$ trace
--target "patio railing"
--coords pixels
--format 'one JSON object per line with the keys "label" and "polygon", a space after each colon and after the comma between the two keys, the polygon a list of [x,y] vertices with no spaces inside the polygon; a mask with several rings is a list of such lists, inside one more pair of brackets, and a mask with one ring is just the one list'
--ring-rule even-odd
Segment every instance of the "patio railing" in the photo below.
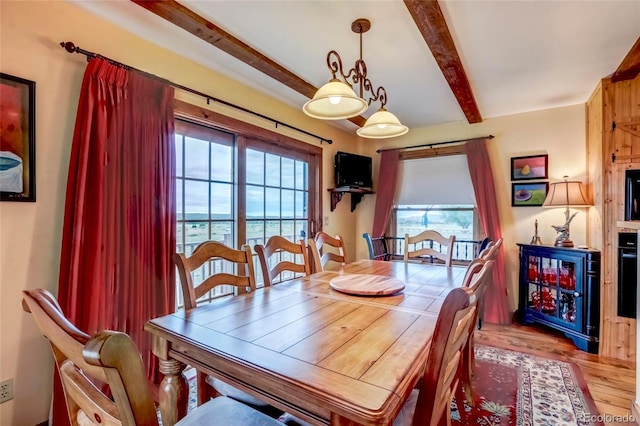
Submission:
{"label": "patio railing", "polygon": [[[456,240],[454,245],[453,262],[460,264],[466,264],[478,256],[482,241],[474,240],[461,240]],[[404,254],[404,237],[386,237],[387,247],[389,252],[394,259],[403,258]],[[440,251],[441,251],[441,247],[439,243],[431,241],[416,244],[415,250],[416,249],[427,247]],[[437,262],[432,257],[431,262]]]}

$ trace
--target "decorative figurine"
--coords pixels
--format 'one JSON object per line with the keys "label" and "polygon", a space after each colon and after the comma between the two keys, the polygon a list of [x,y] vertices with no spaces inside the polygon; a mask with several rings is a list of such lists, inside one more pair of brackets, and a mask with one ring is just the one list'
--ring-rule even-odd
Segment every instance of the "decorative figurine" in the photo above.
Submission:
{"label": "decorative figurine", "polygon": [[534,226],[535,228],[535,233],[530,243],[532,245],[541,245],[543,244],[538,234],[538,222],[536,218]]}
{"label": "decorative figurine", "polygon": [[555,241],[555,246],[560,247],[573,247],[574,245],[572,240],[570,239],[569,232],[570,223],[575,216],[576,216],[578,212],[574,212],[571,216],[568,207],[565,213],[566,221],[564,225],[551,225],[554,230],[559,233]]}

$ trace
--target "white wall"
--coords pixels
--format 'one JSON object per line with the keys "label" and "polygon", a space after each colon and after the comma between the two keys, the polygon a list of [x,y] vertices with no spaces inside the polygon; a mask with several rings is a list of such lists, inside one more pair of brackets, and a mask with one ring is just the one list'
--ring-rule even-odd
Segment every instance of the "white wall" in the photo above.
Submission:
{"label": "white wall", "polygon": [[[333,157],[336,150],[357,152],[363,148],[354,135],[305,116],[300,110],[277,102],[238,83],[207,70],[198,65],[125,32],[71,4],[59,1],[0,1],[0,70],[5,73],[36,81],[36,175],[37,203],[0,202],[0,380],[15,378],[15,399],[0,405],[0,425],[32,425],[45,421],[48,414],[53,363],[49,347],[32,320],[21,308],[21,290],[42,287],[57,292],[65,192],[69,157],[78,96],[86,61],[85,56],[68,54],[58,45],[62,41],[72,41],[81,47],[104,55],[214,96],[246,107],[335,141],[333,145],[323,144],[324,172],[323,205],[330,224],[326,231],[344,234],[353,256],[355,244],[355,215],[350,212],[344,200],[333,213],[329,213],[329,193],[325,190],[333,185]],[[231,109],[213,104],[208,108],[314,144],[319,141],[281,127],[274,129],[271,123]],[[202,99],[187,99],[204,105]]]}
{"label": "white wall", "polygon": [[[510,157],[543,154],[549,154],[549,182],[560,181],[564,175],[586,182],[587,169],[585,133],[585,106],[581,104],[573,106],[485,119],[482,123],[471,125],[465,122],[451,123],[411,130],[406,136],[377,143],[369,146],[368,154],[379,162],[379,156],[375,150],[434,142],[457,140],[492,134],[496,138],[488,142],[489,151],[496,188],[506,256],[506,270],[512,310],[517,308],[518,243],[529,243],[534,233],[534,220],[538,219],[540,236],[544,244],[553,244],[557,235],[551,226],[565,223],[563,209],[544,209],[540,207],[511,207]],[[580,213],[571,222],[571,237],[576,245],[586,244],[586,221],[588,209],[579,209]],[[370,232],[373,221],[373,211],[363,209],[358,212],[358,233]],[[362,242],[356,247],[359,257],[367,257],[367,248],[361,237]],[[376,202],[371,195],[368,201],[373,208]]]}

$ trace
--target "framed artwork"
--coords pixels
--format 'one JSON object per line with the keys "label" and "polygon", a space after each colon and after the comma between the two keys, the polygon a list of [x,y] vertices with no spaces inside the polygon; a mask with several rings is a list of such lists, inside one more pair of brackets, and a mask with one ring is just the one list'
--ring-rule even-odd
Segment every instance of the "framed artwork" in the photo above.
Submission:
{"label": "framed artwork", "polygon": [[549,186],[548,182],[538,182],[534,183],[512,183],[512,206],[519,207],[542,206],[546,198]]}
{"label": "framed artwork", "polygon": [[35,82],[6,74],[0,72],[0,201],[35,201]]}
{"label": "framed artwork", "polygon": [[519,180],[542,179],[548,179],[548,154],[540,155],[518,157],[511,157],[511,180],[514,181]]}

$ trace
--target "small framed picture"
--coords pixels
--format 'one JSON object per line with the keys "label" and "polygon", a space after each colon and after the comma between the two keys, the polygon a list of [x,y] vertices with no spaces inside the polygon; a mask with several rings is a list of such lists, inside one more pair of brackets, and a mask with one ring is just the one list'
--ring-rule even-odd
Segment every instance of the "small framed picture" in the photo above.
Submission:
{"label": "small framed picture", "polygon": [[544,179],[548,179],[548,154],[540,155],[518,157],[511,157],[511,180],[514,181],[519,180]]}
{"label": "small framed picture", "polygon": [[512,207],[521,207],[542,206],[546,198],[549,186],[548,182],[539,182],[535,183],[512,183]]}
{"label": "small framed picture", "polygon": [[0,72],[0,201],[35,201],[35,82],[6,74]]}

